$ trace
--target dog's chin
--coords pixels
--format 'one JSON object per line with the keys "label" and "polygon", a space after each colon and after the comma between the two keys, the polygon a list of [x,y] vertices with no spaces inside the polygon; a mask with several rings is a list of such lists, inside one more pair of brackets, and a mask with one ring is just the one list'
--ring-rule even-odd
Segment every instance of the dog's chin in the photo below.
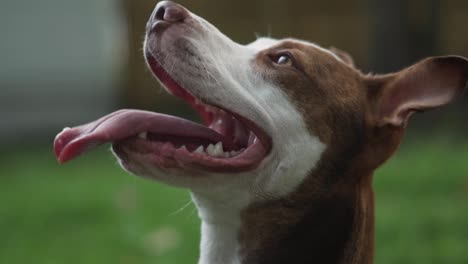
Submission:
{"label": "dog's chin", "polygon": [[133,175],[144,178],[175,187],[182,188],[186,188],[190,189],[194,187],[194,179],[198,177],[202,177],[208,173],[199,171],[199,172],[189,169],[183,169],[175,167],[170,168],[155,165],[147,155],[129,151],[125,151],[120,148],[113,145],[111,149],[119,164],[124,170]]}

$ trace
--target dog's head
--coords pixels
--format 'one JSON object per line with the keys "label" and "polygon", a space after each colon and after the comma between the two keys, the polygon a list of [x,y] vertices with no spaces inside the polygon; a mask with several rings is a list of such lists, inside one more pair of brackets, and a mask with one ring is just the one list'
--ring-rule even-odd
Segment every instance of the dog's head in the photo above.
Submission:
{"label": "dog's head", "polygon": [[149,112],[124,110],[112,114],[92,123],[63,132],[56,140],[56,152],[62,162],[97,144],[112,141],[114,151],[123,167],[132,173],[174,185],[189,188],[201,197],[222,197],[225,201],[236,200],[236,204],[244,206],[249,202],[285,196],[304,184],[308,184],[310,193],[320,193],[332,189],[335,183],[360,180],[346,178],[349,170],[361,170],[365,176],[387,159],[398,146],[408,119],[412,113],[444,105],[460,95],[468,80],[468,63],[466,59],[454,56],[429,58],[399,72],[386,75],[365,75],[354,68],[352,60],[347,54],[335,49],[325,49],[311,43],[293,39],[277,40],[263,37],[248,45],[241,45],[232,41],[209,23],[180,6],[169,2],[160,2],[148,22],[144,50],[144,55],[150,68],[169,93],[179,97],[195,108],[204,121],[205,127],[182,119]]}

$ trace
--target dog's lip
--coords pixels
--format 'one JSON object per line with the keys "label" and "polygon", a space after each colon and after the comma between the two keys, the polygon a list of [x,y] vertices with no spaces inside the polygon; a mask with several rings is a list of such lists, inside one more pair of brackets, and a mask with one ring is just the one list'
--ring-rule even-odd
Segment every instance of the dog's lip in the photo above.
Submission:
{"label": "dog's lip", "polygon": [[185,170],[204,171],[223,173],[231,173],[240,172],[256,168],[259,163],[265,157],[266,152],[261,143],[257,140],[240,154],[229,158],[215,157],[201,153],[192,152],[185,148],[177,148],[169,142],[149,142],[137,137],[133,137],[122,141],[114,143],[112,146],[113,151],[120,157],[124,166],[136,158],[139,163],[152,164],[156,167],[169,168],[181,168]]}

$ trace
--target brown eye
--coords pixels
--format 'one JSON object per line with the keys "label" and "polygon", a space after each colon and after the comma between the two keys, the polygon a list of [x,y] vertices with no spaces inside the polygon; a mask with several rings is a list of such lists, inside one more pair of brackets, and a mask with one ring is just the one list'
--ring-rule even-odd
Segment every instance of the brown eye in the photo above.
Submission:
{"label": "brown eye", "polygon": [[293,63],[292,58],[287,54],[281,54],[277,56],[273,58],[272,58],[275,63],[280,65],[291,66]]}

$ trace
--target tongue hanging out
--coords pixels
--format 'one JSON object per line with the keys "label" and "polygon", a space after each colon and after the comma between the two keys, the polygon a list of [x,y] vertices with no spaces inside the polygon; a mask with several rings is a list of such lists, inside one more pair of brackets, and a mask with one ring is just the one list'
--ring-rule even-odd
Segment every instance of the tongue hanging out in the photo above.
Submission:
{"label": "tongue hanging out", "polygon": [[212,143],[222,142],[226,149],[234,149],[233,137],[226,137],[212,129],[196,123],[180,118],[163,114],[145,111],[135,110],[120,110],[103,117],[93,122],[62,131],[56,138],[54,144],[54,150],[59,162],[62,163],[74,158],[82,153],[99,145],[106,143],[114,142],[126,139],[148,131],[154,137],[159,137],[177,139],[183,139],[187,145],[205,145]]}

